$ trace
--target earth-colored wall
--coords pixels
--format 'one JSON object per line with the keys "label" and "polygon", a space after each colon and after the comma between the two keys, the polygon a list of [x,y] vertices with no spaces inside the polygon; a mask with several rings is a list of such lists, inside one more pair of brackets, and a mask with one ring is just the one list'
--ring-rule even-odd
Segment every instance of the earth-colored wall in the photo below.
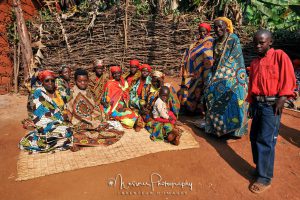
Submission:
{"label": "earth-colored wall", "polygon": [[[10,49],[9,47],[7,35],[7,27],[9,23],[11,23],[12,12],[13,6],[12,0],[3,0],[5,1],[1,1],[0,6],[0,94],[5,94],[12,90],[11,89],[11,88],[13,76],[13,62],[10,57],[13,53],[13,49]],[[39,3],[35,1],[29,0],[21,0],[21,4],[24,14],[25,21],[33,17],[37,12],[38,6],[39,8]]]}

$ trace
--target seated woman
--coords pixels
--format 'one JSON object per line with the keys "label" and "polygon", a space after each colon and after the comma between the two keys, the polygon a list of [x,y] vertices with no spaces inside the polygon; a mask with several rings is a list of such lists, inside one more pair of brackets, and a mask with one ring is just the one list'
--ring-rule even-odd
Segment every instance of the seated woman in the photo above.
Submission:
{"label": "seated woman", "polygon": [[[169,88],[171,87],[169,84],[164,84],[164,73],[157,71],[152,72],[152,79],[151,84],[143,91],[146,95],[141,99],[140,104],[143,119],[146,123],[145,127],[147,131],[151,134],[150,137],[153,140],[163,140],[165,139],[174,144],[177,145],[179,144],[180,132],[181,131],[177,126],[177,121],[174,125],[170,122],[162,122],[155,120],[152,112],[154,107],[155,103],[159,96],[159,91],[161,87],[166,86]],[[168,110],[172,111],[172,112],[176,118],[179,112],[180,107],[180,103],[178,99],[174,89],[170,88],[166,104]],[[170,134],[170,138],[168,137]]]}
{"label": "seated woman", "polygon": [[183,58],[183,65],[181,69],[182,78],[181,87],[178,93],[179,98],[181,103],[181,107],[186,113],[193,114],[201,114],[204,110],[203,95],[207,81],[210,70],[213,64],[213,39],[210,35],[211,28],[209,24],[205,23],[199,23],[199,39],[195,42],[187,49]]}
{"label": "seated woman", "polygon": [[93,96],[93,98],[97,106],[101,106],[101,102],[103,91],[104,86],[106,83],[109,77],[102,59],[100,60],[96,59],[93,63],[93,73],[90,73],[89,78],[89,87]]}
{"label": "seated woman", "polygon": [[140,64],[138,60],[131,60],[130,63],[130,67],[129,71],[123,74],[122,77],[127,81],[129,86],[129,90],[131,90],[132,86],[138,81],[141,75],[140,70],[139,72]]}
{"label": "seated woman", "polygon": [[139,103],[142,98],[143,95],[146,95],[141,91],[146,88],[151,84],[151,76],[149,76],[151,72],[151,66],[150,66],[147,64],[143,64],[140,68],[141,72],[141,76],[139,80],[133,86],[130,91],[130,107],[134,108],[135,109],[140,109]]}
{"label": "seated woman", "polygon": [[[151,77],[151,84],[147,86],[147,88],[143,89],[146,91],[141,91],[146,94],[143,98],[140,102],[143,104],[144,104],[146,100],[147,104],[153,106],[159,94],[159,90],[162,86],[166,86],[170,88],[170,93],[168,101],[168,106],[169,104],[170,109],[175,115],[177,118],[179,113],[180,107],[180,102],[177,96],[175,89],[168,83],[164,83],[164,77],[165,77],[163,73],[159,71],[153,71]],[[146,97],[147,99],[144,98]]]}
{"label": "seated woman", "polygon": [[137,132],[142,127],[139,123],[142,123],[139,119],[138,115],[134,111],[129,108],[129,98],[128,83],[121,76],[122,69],[118,66],[112,66],[111,69],[112,79],[108,80],[104,88],[104,93],[102,99],[102,104],[104,107],[104,112],[109,116],[116,120],[121,122],[122,125],[126,128],[135,128]]}
{"label": "seated woman", "polygon": [[58,90],[56,90],[55,83],[55,73],[49,70],[44,70],[46,71],[39,72],[39,79],[42,84],[42,86],[35,89],[32,95],[32,101],[30,105],[32,112],[31,119],[34,124],[34,130],[28,133],[25,137],[20,140],[19,147],[29,151],[44,152],[48,152],[57,149],[61,150],[65,150],[69,149],[72,145],[72,131],[68,123],[64,122],[67,117],[64,113],[65,107],[66,106]]}
{"label": "seated woman", "polygon": [[112,144],[116,142],[123,136],[124,132],[116,130],[110,121],[110,124],[106,122],[105,115],[95,103],[91,90],[92,89],[88,87],[89,83],[88,71],[81,69],[77,69],[75,73],[75,85],[72,89],[72,98],[68,104],[68,109],[72,125],[73,125],[74,134],[73,136],[74,150],[77,146],[95,146],[102,145],[107,146]]}

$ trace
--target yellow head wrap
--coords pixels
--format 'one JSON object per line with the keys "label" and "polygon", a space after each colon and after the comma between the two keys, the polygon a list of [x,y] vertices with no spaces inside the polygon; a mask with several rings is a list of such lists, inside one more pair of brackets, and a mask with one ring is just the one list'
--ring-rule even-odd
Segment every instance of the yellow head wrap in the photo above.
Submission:
{"label": "yellow head wrap", "polygon": [[215,21],[220,20],[226,23],[228,32],[231,33],[233,33],[233,25],[231,20],[226,17],[219,17],[214,20]]}

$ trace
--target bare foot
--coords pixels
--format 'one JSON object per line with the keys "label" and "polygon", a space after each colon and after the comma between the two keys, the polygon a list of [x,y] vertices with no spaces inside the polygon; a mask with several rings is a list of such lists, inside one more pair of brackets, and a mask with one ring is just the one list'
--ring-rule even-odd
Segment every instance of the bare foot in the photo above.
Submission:
{"label": "bare foot", "polygon": [[78,145],[74,145],[70,147],[70,150],[73,152],[79,151],[80,149],[80,147]]}
{"label": "bare foot", "polygon": [[176,137],[172,142],[172,144],[176,145],[177,147],[180,143],[180,139],[181,135],[180,135],[176,136]]}
{"label": "bare foot", "polygon": [[155,141],[155,137],[154,136],[150,136],[150,139],[153,141]]}
{"label": "bare foot", "polygon": [[141,132],[139,131],[143,128],[139,126],[137,126],[136,128],[135,126],[135,131],[137,132]]}
{"label": "bare foot", "polygon": [[183,126],[185,124],[181,123],[183,122],[177,121],[176,120],[175,125],[179,126]]}
{"label": "bare foot", "polygon": [[172,142],[176,137],[176,135],[172,132],[168,134],[167,140],[170,142]]}
{"label": "bare foot", "polygon": [[227,144],[234,143],[240,140],[242,137],[230,136],[228,136],[228,139],[226,141]]}

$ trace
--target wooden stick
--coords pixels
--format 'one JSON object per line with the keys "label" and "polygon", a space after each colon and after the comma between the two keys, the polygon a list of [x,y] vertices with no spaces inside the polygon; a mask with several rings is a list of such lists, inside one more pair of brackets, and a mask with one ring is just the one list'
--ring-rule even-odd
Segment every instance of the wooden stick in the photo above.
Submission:
{"label": "wooden stick", "polygon": [[24,80],[27,80],[32,71],[33,59],[33,55],[31,47],[31,43],[28,32],[25,22],[22,9],[21,6],[20,0],[13,0],[13,4],[16,16],[17,28],[19,34],[19,38],[21,45],[22,49],[22,53],[24,57],[24,62],[22,63],[24,67]]}
{"label": "wooden stick", "polygon": [[14,90],[16,94],[18,91],[18,81],[17,66],[17,50],[18,46],[16,44],[16,36],[17,34],[16,25],[14,22],[14,46],[13,44],[14,48],[14,58],[13,56],[14,63],[13,67],[14,71]]}

